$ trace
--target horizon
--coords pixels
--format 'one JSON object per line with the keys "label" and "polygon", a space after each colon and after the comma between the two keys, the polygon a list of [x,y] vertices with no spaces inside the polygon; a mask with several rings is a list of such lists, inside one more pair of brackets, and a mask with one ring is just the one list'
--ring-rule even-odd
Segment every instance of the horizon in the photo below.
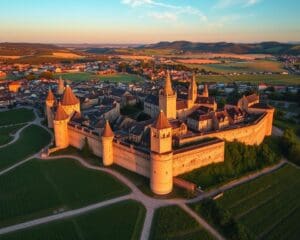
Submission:
{"label": "horizon", "polygon": [[200,2],[195,0],[186,1],[180,0],[114,0],[107,2],[100,2],[95,0],[77,1],[66,0],[62,3],[57,0],[48,1],[26,0],[14,0],[2,3],[3,12],[0,16],[0,29],[1,33],[0,42],[46,43],[57,44],[149,44],[164,41],[172,42],[181,40],[195,42],[220,42],[251,43],[275,41],[285,43],[300,41],[300,27],[297,23],[299,18],[297,10],[300,6],[300,2],[291,0],[280,0],[276,1],[266,0],[216,0],[210,1],[204,0]]}

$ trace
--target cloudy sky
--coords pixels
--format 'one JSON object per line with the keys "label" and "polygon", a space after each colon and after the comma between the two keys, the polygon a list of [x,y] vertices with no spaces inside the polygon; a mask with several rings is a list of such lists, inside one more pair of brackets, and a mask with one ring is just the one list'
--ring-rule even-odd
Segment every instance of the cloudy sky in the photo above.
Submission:
{"label": "cloudy sky", "polygon": [[300,0],[8,0],[0,0],[1,13],[0,18],[0,41],[60,43],[149,43],[161,41],[168,41],[183,40],[209,42],[222,41],[245,42],[271,41],[300,41],[300,19],[299,14]]}

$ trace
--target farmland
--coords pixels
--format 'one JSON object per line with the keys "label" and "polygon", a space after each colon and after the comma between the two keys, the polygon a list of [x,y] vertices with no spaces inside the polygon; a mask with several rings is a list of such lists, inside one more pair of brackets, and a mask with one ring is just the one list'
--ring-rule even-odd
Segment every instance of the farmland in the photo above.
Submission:
{"label": "farmland", "polygon": [[34,120],[35,116],[34,115],[33,110],[25,109],[19,108],[21,109],[15,109],[7,111],[1,112],[0,113],[0,126],[11,124],[17,124],[27,122]]}
{"label": "farmland", "polygon": [[300,171],[297,169],[289,165],[285,165],[284,167],[270,174],[261,177],[248,183],[239,186],[225,192],[223,197],[217,200],[217,204],[222,208],[229,211],[229,212],[239,224],[241,224],[250,231],[254,238],[269,239],[298,239],[300,232],[298,221],[300,214],[300,204],[299,200],[300,194]]}
{"label": "farmland", "polygon": [[215,72],[220,73],[230,73],[234,72],[238,73],[249,72],[281,72],[285,71],[283,68],[283,64],[277,61],[265,60],[256,60],[254,61],[232,62],[227,63],[213,64],[184,64],[187,66],[195,68],[203,69],[207,71]]}
{"label": "farmland", "polygon": [[102,172],[87,169],[80,166],[75,160],[69,159],[61,159],[50,161],[44,161],[35,159],[17,168],[13,172],[1,176],[0,181],[1,188],[0,191],[0,221],[2,226],[14,224],[23,221],[72,209],[81,207],[108,199],[128,193],[129,189],[114,178]]}
{"label": "farmland", "polygon": [[102,75],[96,75],[89,73],[82,72],[80,73],[68,73],[56,74],[55,77],[63,76],[63,79],[73,81],[75,82],[86,81],[94,79],[98,79],[102,81],[117,82],[122,82],[126,83],[131,82],[136,82],[141,81],[141,78],[139,76],[131,74],[122,74]]}
{"label": "farmland", "polygon": [[254,83],[252,84],[264,83],[273,85],[277,84],[284,85],[299,85],[300,83],[300,76],[298,75],[283,75],[279,74],[265,75],[261,74],[257,75],[251,74],[243,74],[241,75],[205,75],[197,76],[197,79],[198,83],[207,82],[214,82],[231,83],[236,81]]}
{"label": "farmland", "polygon": [[179,207],[177,206],[170,206],[166,207],[163,207],[156,210],[152,224],[151,230],[151,234],[150,239],[153,240],[162,240],[166,239],[173,240],[179,239],[184,240],[184,239],[189,240],[197,239],[198,240],[208,240],[215,239],[201,227],[200,227],[198,223]]}
{"label": "farmland", "polygon": [[47,131],[36,125],[30,125],[24,129],[20,135],[20,137],[15,143],[11,144],[6,147],[0,149],[0,157],[1,155],[0,164],[0,171],[26,158],[39,151],[44,147],[50,142],[50,135]]}
{"label": "farmland", "polygon": [[140,203],[133,201],[124,201],[101,209],[68,219],[63,220],[61,221],[39,226],[21,231],[1,236],[1,240],[14,240],[21,239],[25,240],[54,239],[70,239],[74,240],[85,239],[95,239],[116,240],[121,238],[125,240],[135,240],[139,239],[145,213],[145,209]]}

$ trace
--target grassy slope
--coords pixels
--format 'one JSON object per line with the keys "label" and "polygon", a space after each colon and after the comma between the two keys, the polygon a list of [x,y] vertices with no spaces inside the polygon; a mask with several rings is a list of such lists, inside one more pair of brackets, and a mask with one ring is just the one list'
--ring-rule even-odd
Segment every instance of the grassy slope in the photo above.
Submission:
{"label": "grassy slope", "polygon": [[69,159],[61,159],[51,161],[33,160],[21,166],[8,174],[1,176],[0,181],[0,217],[0,225],[8,225],[25,220],[52,214],[59,209],[67,210],[81,207],[115,197],[129,192],[129,189],[114,178],[105,173],[81,167],[75,160]]}
{"label": "grassy slope", "polygon": [[34,228],[6,235],[0,238],[6,240],[15,240],[19,239],[30,240],[37,240],[42,239],[47,240],[70,239],[74,240],[78,239],[93,239],[118,240],[116,239],[132,240],[139,239],[145,213],[144,207],[139,203],[132,201],[127,201],[118,203],[92,212],[69,219],[44,225],[38,226]]}
{"label": "grassy slope", "polygon": [[25,109],[14,109],[8,111],[0,112],[0,126],[4,125],[21,123],[28,122],[34,120],[35,116],[34,115],[33,110]]}
{"label": "grassy slope", "polygon": [[224,196],[219,201],[222,207],[226,208],[242,223],[253,233],[257,236],[263,237],[265,239],[272,239],[276,238],[285,239],[296,239],[300,232],[298,221],[300,214],[300,204],[299,200],[300,194],[300,171],[290,166],[286,166],[273,173],[259,178],[255,180],[235,188],[224,193]]}
{"label": "grassy slope", "polygon": [[28,157],[35,153],[36,153],[40,150],[50,142],[50,135],[47,131],[36,125],[30,125],[24,129],[20,135],[20,138],[13,144],[7,146],[7,147],[0,149],[0,171]]}
{"label": "grassy slope", "polygon": [[14,138],[11,135],[18,131],[18,130],[24,126],[24,124],[22,124],[20,125],[8,127],[4,127],[0,128],[0,146],[6,144],[12,140]]}
{"label": "grassy slope", "polygon": [[215,239],[199,226],[199,224],[178,206],[169,206],[167,207],[160,208],[156,210],[152,224],[151,230],[151,234],[150,239],[155,240],[162,240],[166,239],[173,240],[179,239],[184,240],[184,239],[189,240],[197,239],[198,240]]}

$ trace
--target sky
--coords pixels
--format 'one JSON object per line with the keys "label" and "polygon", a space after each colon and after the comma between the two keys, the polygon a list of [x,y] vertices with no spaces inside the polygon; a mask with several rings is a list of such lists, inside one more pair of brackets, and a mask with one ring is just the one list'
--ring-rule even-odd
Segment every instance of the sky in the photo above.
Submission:
{"label": "sky", "polygon": [[29,42],[52,43],[151,43],[162,41],[171,41],[184,40],[198,42],[216,42],[220,41],[239,42],[281,41],[279,42],[300,41],[300,0],[295,0],[0,0],[0,42]]}

